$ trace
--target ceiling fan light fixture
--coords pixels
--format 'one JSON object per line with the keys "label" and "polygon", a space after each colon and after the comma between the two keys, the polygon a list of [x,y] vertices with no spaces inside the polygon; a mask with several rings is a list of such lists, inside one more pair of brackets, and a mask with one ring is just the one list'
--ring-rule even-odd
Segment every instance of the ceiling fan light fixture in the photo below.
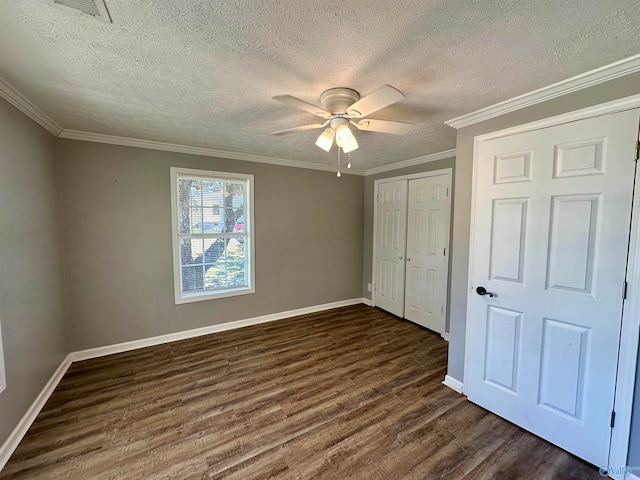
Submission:
{"label": "ceiling fan light fixture", "polygon": [[342,148],[344,153],[349,153],[359,148],[359,146],[355,136],[352,135],[346,139],[343,143],[343,144]]}
{"label": "ceiling fan light fixture", "polygon": [[347,124],[343,124],[337,127],[335,135],[336,139],[336,144],[341,147],[345,146],[345,142],[350,138],[353,138],[353,135]]}
{"label": "ceiling fan light fixture", "polygon": [[315,143],[319,147],[327,152],[329,152],[333,144],[334,137],[336,132],[331,128],[326,128],[322,134],[318,137]]}

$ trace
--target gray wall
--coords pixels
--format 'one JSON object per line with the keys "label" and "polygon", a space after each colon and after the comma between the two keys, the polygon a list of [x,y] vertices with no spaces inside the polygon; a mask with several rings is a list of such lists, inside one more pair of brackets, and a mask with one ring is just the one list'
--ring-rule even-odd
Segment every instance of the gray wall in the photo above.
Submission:
{"label": "gray wall", "polygon": [[[57,157],[59,165],[65,272],[72,351],[122,342],[362,296],[363,177],[348,175],[337,178],[335,173],[68,140],[58,140]],[[178,305],[174,305],[171,234],[169,170],[171,166],[255,174],[256,293],[248,295]]]}
{"label": "gray wall", "polygon": [[[374,175],[369,175],[365,177],[364,186],[364,234],[362,255],[363,259],[362,296],[370,300],[372,296],[367,289],[368,283],[373,283],[372,274],[373,234],[373,225],[375,196],[374,183],[376,180],[437,170],[451,168],[453,169],[452,184],[452,200],[455,190],[455,158],[450,158],[412,166],[381,173]],[[449,332],[449,309],[448,307],[445,330]],[[451,277],[449,277],[448,294],[449,299]],[[449,256],[449,270],[451,270],[451,256]],[[452,219],[454,206],[452,202]],[[450,244],[452,242],[450,234]]]}
{"label": "gray wall", "polygon": [[[626,77],[610,81],[533,106],[458,130],[457,142],[455,184],[456,188],[454,199],[455,211],[453,230],[450,326],[450,338],[448,375],[460,381],[464,381],[463,374],[465,340],[470,224],[473,142],[475,136],[571,111],[623,97],[640,93],[640,74],[634,74]],[[640,465],[640,441],[631,445],[630,464]],[[636,407],[637,412],[634,412],[636,430],[633,438],[640,438],[640,407]],[[636,388],[635,406],[640,406],[640,388]]]}
{"label": "gray wall", "polygon": [[63,312],[56,172],[55,157],[55,137],[0,98],[0,317],[8,388],[0,394],[0,445],[4,442],[68,352]]}

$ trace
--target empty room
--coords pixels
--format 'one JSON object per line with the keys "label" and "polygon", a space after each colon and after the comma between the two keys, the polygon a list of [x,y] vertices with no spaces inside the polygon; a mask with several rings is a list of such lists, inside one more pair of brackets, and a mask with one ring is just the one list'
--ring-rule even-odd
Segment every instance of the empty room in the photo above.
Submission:
{"label": "empty room", "polygon": [[6,0],[0,3],[0,479],[243,479],[640,479],[640,64],[640,5],[637,0],[387,1],[282,0]]}

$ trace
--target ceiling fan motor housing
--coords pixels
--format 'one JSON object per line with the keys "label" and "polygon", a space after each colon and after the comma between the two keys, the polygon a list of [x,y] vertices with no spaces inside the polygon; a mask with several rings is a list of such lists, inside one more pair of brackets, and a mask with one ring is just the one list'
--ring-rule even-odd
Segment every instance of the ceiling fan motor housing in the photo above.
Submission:
{"label": "ceiling fan motor housing", "polygon": [[343,125],[347,125],[349,124],[349,120],[347,118],[339,116],[336,116],[331,118],[329,125],[331,128],[336,129],[340,126]]}
{"label": "ceiling fan motor housing", "polygon": [[352,89],[346,88],[332,88],[323,92],[320,97],[320,100],[325,110],[333,114],[345,114],[348,107],[349,107],[361,98],[358,92]]}

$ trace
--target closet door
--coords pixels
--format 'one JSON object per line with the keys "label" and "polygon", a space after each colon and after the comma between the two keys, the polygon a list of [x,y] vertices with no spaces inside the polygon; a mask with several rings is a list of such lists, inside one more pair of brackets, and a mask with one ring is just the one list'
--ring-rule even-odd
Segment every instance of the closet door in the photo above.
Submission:
{"label": "closet door", "polygon": [[405,258],[406,232],[407,192],[407,179],[380,184],[378,188],[376,230],[376,306],[400,317],[404,316]]}
{"label": "closet door", "polygon": [[406,267],[405,318],[439,333],[445,333],[445,305],[448,268],[447,253],[449,222],[449,192],[451,178],[449,174],[409,180],[408,197]]}

